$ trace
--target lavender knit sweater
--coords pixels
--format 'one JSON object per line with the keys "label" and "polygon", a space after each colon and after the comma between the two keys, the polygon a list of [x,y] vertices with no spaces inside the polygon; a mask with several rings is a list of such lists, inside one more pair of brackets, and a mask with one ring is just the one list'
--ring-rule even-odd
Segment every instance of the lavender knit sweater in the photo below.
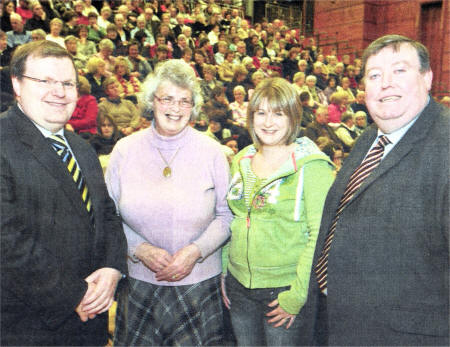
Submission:
{"label": "lavender knit sweater", "polygon": [[[164,137],[158,134],[153,126],[145,130],[138,132],[119,141],[113,150],[106,174],[106,180],[109,192],[122,218],[125,232],[127,238],[129,255],[132,256],[137,246],[144,242],[163,248],[171,254],[189,244],[194,243],[199,247],[203,258],[194,266],[192,273],[181,281],[175,282],[157,281],[153,272],[140,262],[128,261],[130,277],[155,284],[171,286],[193,284],[215,276],[221,272],[221,262],[220,247],[229,236],[229,226],[232,216],[227,204],[226,197],[229,181],[229,169],[227,161],[218,143],[188,126],[180,133],[172,137]],[[173,174],[168,179],[161,174],[166,165],[158,152],[157,147],[170,165]]]}

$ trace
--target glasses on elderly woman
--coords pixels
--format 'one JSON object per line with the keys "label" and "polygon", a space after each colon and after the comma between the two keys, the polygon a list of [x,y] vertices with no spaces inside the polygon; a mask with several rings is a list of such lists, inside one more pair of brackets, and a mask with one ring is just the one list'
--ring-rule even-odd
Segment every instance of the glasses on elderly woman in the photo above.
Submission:
{"label": "glasses on elderly woman", "polygon": [[189,108],[193,107],[193,103],[192,100],[185,99],[177,100],[170,96],[160,97],[159,97],[155,95],[153,96],[163,105],[168,106],[172,106],[176,104],[177,103],[180,108]]}

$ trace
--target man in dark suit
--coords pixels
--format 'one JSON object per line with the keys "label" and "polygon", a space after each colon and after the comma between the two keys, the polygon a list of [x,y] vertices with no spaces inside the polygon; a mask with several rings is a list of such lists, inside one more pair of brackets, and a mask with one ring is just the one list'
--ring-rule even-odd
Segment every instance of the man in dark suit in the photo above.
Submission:
{"label": "man in dark suit", "polygon": [[310,308],[316,309],[316,342],[332,345],[403,345],[449,345],[449,131],[450,110],[438,104],[429,96],[432,80],[428,51],[422,44],[400,35],[388,35],[375,40],[366,50],[363,57],[367,105],[375,123],[360,138],[344,164],[328,194],[324,209],[310,285]]}
{"label": "man in dark suit", "polygon": [[[116,213],[114,204],[108,195],[99,163],[93,150],[84,140],[63,128],[74,110],[78,97],[76,71],[70,54],[58,45],[48,41],[38,41],[23,45],[17,49],[11,62],[11,76],[17,103],[0,116],[0,132],[1,162],[0,167],[1,213],[1,345],[105,345],[107,341],[107,311],[111,305],[118,282],[126,272],[126,244],[120,220]],[[56,137],[61,150],[57,153],[50,139]]]}

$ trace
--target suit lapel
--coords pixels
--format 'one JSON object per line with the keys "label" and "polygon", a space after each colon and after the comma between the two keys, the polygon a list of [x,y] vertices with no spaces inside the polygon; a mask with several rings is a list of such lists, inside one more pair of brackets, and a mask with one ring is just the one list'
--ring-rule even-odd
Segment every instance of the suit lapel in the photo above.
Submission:
{"label": "suit lapel", "polygon": [[85,207],[81,199],[80,194],[69,173],[56,152],[51,146],[51,145],[33,123],[17,108],[14,120],[16,123],[16,130],[18,134],[18,139],[26,146],[30,148],[30,152],[35,158],[46,170],[49,175],[54,178],[59,185],[61,190],[73,204],[81,217],[88,214],[83,211]]}
{"label": "suit lapel", "polygon": [[405,134],[402,138],[382,161],[378,167],[369,175],[355,194],[349,204],[350,204],[374,182],[403,159],[414,147],[417,142],[426,137],[429,130],[434,120],[433,115],[437,114],[434,111],[435,105],[432,99],[429,104],[423,111],[419,117],[409,130]]}

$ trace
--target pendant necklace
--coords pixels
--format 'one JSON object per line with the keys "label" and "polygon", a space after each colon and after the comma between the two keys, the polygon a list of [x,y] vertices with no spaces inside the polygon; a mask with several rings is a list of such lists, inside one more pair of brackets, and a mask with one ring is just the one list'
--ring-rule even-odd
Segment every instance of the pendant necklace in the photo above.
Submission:
{"label": "pendant necklace", "polygon": [[163,176],[167,178],[168,178],[171,176],[172,172],[170,165],[172,163],[180,148],[179,146],[176,151],[168,163],[167,160],[166,160],[159,149],[160,148],[156,148],[160,156],[166,165],[166,166],[163,170]]}

